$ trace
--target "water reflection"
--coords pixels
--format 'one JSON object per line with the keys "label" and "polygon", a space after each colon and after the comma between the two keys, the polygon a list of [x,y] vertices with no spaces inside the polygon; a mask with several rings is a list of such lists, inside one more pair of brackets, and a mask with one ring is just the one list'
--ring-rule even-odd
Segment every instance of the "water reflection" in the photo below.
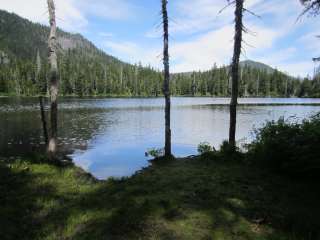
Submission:
{"label": "water reflection", "polygon": [[[59,123],[59,140],[63,147],[73,151],[72,157],[76,163],[100,178],[128,176],[148,164],[144,154],[146,150],[152,148],[161,148],[164,144],[164,124],[163,99],[156,98],[148,99],[78,99],[69,98],[60,100]],[[196,154],[197,145],[201,142],[207,141],[217,147],[228,137],[229,119],[229,99],[221,98],[173,98],[172,121],[172,135],[173,151],[176,156],[182,156]],[[35,151],[43,140],[37,99],[7,99],[0,99],[0,155],[24,154],[28,151]],[[283,116],[287,118],[295,116],[298,120],[320,111],[320,106],[266,106],[251,105],[247,106],[240,106],[238,110],[238,123],[237,140],[241,143],[249,142],[253,137],[250,133],[254,127],[259,127],[267,120],[274,120]],[[240,99],[240,103],[282,103],[286,104],[299,103],[320,103],[320,99]]]}

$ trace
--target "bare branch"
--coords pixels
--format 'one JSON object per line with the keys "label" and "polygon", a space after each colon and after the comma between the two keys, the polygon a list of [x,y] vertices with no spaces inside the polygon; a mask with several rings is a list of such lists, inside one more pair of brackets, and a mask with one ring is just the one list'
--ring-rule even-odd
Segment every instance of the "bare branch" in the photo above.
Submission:
{"label": "bare branch", "polygon": [[298,17],[296,20],[297,23],[305,14],[309,12],[312,15],[317,15],[320,11],[320,0],[316,0],[310,3],[306,3],[310,1],[305,1],[301,0],[301,3],[305,6],[306,6],[304,10],[302,12]]}
{"label": "bare branch", "polygon": [[248,43],[244,40],[242,40],[243,43],[249,47],[254,48],[256,48],[254,46]]}
{"label": "bare branch", "polygon": [[245,8],[243,9],[245,13],[246,12],[247,12],[252,15],[260,19],[261,19],[261,16],[258,15],[253,12],[252,11]]}
{"label": "bare branch", "polygon": [[230,2],[230,1],[227,2],[229,3],[220,10],[219,11],[217,15],[221,14],[222,12],[230,6],[236,3],[236,0],[234,0]]}
{"label": "bare branch", "polygon": [[253,31],[252,31],[248,28],[243,25],[242,26],[242,31],[253,36],[257,36],[257,33]]}

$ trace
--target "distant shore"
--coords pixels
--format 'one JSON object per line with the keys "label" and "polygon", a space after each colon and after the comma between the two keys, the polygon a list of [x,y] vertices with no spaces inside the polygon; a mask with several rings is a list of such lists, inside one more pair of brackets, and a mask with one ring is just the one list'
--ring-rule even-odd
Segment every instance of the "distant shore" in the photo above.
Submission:
{"label": "distant shore", "polygon": [[[157,96],[138,96],[116,95],[90,95],[86,96],[66,95],[60,95],[59,98],[75,98],[84,99],[88,98],[97,99],[101,99],[106,98],[104,99],[113,98],[118,98],[137,99],[142,98],[140,99],[147,98],[161,98],[165,97],[161,95]],[[289,97],[279,96],[253,96],[243,97],[239,96],[239,99],[320,99],[320,98],[314,97],[299,97],[293,96]],[[230,99],[230,96],[222,96],[200,95],[195,95],[197,96],[189,95],[173,95],[170,97],[175,98],[209,98],[226,99]],[[1,95],[0,93],[0,98],[37,98],[40,96],[42,96],[46,98],[50,98],[46,94],[45,96],[41,95],[32,96],[24,95]]]}

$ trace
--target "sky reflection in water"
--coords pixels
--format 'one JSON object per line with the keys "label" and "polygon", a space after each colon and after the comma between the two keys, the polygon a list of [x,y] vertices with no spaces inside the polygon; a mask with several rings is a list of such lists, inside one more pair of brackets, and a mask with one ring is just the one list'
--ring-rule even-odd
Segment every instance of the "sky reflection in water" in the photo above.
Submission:
{"label": "sky reflection in water", "polygon": [[[164,144],[164,113],[163,108],[164,100],[160,98],[136,99],[71,99],[60,99],[59,122],[59,141],[73,151],[72,156],[76,164],[84,168],[98,178],[103,179],[110,177],[117,177],[130,176],[136,171],[149,164],[144,153],[151,148],[161,148]],[[185,156],[197,153],[197,145],[201,142],[207,141],[217,148],[228,137],[229,119],[229,107],[222,104],[228,104],[230,99],[220,98],[172,98],[172,133],[173,153],[177,156]],[[9,155],[17,152],[19,148],[25,151],[32,143],[36,145],[41,141],[42,136],[40,116],[36,99],[0,99],[0,153]],[[291,120],[304,118],[320,111],[320,106],[240,106],[238,110],[237,139],[241,144],[251,141],[253,137],[251,133],[254,127],[260,127],[268,120],[276,120],[283,116],[287,118],[294,116]],[[320,103],[320,99],[252,99],[248,98],[238,101],[243,103]]]}

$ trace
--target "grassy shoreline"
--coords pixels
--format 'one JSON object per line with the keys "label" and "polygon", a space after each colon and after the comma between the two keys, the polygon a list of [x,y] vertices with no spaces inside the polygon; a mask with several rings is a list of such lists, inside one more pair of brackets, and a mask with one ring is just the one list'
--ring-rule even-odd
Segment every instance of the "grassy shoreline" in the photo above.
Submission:
{"label": "grassy shoreline", "polygon": [[62,167],[25,160],[0,164],[0,195],[0,226],[6,226],[0,232],[0,239],[41,239],[45,240],[76,239],[207,239],[318,239],[320,232],[320,224],[317,217],[320,213],[317,200],[320,195],[315,184],[304,183],[278,175],[244,162],[242,158],[214,154],[167,161],[156,161],[149,167],[137,172],[133,177],[116,180],[98,181],[81,169],[72,165]]}

